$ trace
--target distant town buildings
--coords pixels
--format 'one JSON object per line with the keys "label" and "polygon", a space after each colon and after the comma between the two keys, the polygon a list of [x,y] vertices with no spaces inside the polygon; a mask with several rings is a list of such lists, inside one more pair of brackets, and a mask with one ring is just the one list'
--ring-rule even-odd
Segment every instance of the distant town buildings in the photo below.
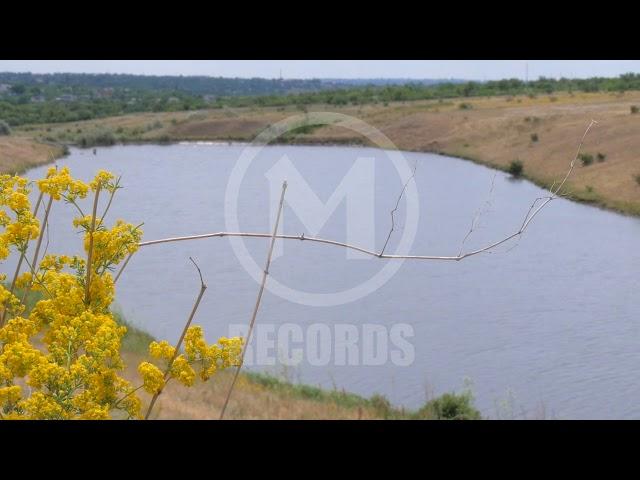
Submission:
{"label": "distant town buildings", "polygon": [[97,90],[95,95],[99,98],[110,98],[112,97],[114,92],[114,88],[108,87],[106,88],[102,88]]}

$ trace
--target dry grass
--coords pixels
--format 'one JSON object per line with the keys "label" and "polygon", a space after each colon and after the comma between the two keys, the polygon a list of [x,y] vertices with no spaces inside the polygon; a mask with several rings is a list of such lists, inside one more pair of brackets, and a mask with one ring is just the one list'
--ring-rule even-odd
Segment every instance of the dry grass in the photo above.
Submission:
{"label": "dry grass", "polygon": [[[260,384],[244,374],[240,374],[225,414],[225,419],[368,419],[384,418],[374,408],[364,405],[344,406],[338,401],[307,398],[297,393],[292,389],[274,389]],[[188,388],[170,381],[157,401],[150,419],[218,419],[232,376],[232,372],[226,371],[217,375],[208,382]],[[124,376],[131,381],[140,382],[135,367],[142,358],[139,354],[126,353],[123,355],[127,368]],[[145,403],[149,402],[151,396],[141,392],[141,397]]]}
{"label": "dry grass", "polygon": [[9,173],[11,174],[20,173],[27,169],[51,162],[51,159],[61,155],[63,150],[61,147],[42,143],[29,138],[10,136],[0,136],[0,173]]}
{"label": "dry grass", "polygon": [[[586,140],[583,151],[595,155],[600,152],[606,155],[606,161],[576,169],[567,188],[576,199],[591,202],[631,214],[640,214],[640,188],[634,177],[640,172],[640,116],[630,114],[630,106],[640,103],[640,92],[628,92],[624,94],[608,93],[555,94],[551,96],[472,98],[461,100],[402,102],[380,105],[338,107],[322,105],[307,106],[309,111],[335,111],[358,117],[383,131],[402,150],[436,152],[466,158],[505,170],[511,161],[518,159],[524,163],[524,176],[541,185],[547,185],[562,176],[582,134],[592,118],[599,122]],[[72,142],[77,135],[101,129],[111,129],[120,141],[215,140],[250,140],[267,126],[301,111],[293,107],[281,108],[252,108],[208,110],[199,112],[153,113],[132,115],[68,124],[34,126],[14,130],[14,135],[38,139],[50,138]],[[363,139],[338,126],[329,126],[296,136],[293,140],[302,143],[362,143]],[[471,109],[459,109],[459,103],[471,104]],[[533,132],[540,138],[536,143],[530,139]],[[25,140],[22,145],[33,144]]]}

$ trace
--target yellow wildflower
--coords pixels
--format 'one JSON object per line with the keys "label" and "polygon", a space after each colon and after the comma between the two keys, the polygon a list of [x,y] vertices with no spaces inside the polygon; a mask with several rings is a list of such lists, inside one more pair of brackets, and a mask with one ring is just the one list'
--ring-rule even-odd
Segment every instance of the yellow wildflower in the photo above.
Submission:
{"label": "yellow wildflower", "polygon": [[184,385],[188,386],[192,386],[195,382],[196,374],[186,358],[182,355],[178,355],[172,365],[170,375]]}
{"label": "yellow wildflower", "polygon": [[158,393],[164,385],[164,374],[154,365],[148,362],[142,362],[138,367],[138,371],[142,377],[145,391],[152,394]]}
{"label": "yellow wildflower", "polygon": [[152,357],[159,359],[163,359],[168,361],[172,359],[175,353],[175,348],[169,344],[166,340],[162,340],[164,341],[158,342],[154,341],[150,343],[149,348],[149,352]]}

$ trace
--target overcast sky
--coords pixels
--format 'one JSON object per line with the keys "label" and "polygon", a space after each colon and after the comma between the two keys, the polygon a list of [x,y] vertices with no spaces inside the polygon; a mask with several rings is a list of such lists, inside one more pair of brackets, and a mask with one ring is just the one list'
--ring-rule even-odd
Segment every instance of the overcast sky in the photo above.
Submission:
{"label": "overcast sky", "polygon": [[640,73],[640,60],[569,60],[532,60],[453,60],[449,61],[435,60],[358,60],[354,61],[338,60],[164,60],[0,60],[0,71],[45,73],[56,72],[97,73],[122,73],[156,75],[204,75],[208,76],[277,78],[281,75],[286,78],[458,78],[480,80],[511,78],[525,78],[527,67],[530,80],[541,76],[582,78],[596,76],[615,76],[629,72]]}

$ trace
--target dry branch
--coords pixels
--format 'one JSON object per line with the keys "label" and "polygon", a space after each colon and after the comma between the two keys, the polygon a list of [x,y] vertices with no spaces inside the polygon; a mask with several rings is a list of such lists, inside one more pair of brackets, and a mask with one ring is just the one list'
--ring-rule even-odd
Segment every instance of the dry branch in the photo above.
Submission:
{"label": "dry branch", "polygon": [[273,232],[271,236],[271,240],[267,258],[264,269],[261,283],[256,301],[249,326],[249,329],[243,347],[240,358],[240,362],[236,370],[222,408],[218,419],[222,420],[224,416],[230,397],[232,393],[240,371],[242,367],[248,346],[255,323],[257,315],[270,267],[277,232],[280,220],[284,202],[284,198],[287,186],[286,180],[282,187],[282,191],[277,215]]}
{"label": "dry branch", "polygon": [[575,157],[571,162],[568,170],[562,181],[557,186],[553,185],[549,191],[549,196],[540,197],[535,200],[527,212],[519,229],[513,233],[497,241],[470,252],[447,256],[431,255],[395,255],[385,254],[382,250],[378,252],[355,245],[328,239],[299,235],[241,232],[219,232],[196,235],[173,237],[142,242],[138,243],[140,247],[158,244],[218,237],[273,238],[314,242],[337,246],[357,251],[375,257],[383,259],[426,260],[459,261],[478,254],[489,251],[523,234],[533,220],[545,206],[562,195],[561,191],[573,171],[581,150],[585,137],[596,121],[592,120],[585,132],[580,143]]}

